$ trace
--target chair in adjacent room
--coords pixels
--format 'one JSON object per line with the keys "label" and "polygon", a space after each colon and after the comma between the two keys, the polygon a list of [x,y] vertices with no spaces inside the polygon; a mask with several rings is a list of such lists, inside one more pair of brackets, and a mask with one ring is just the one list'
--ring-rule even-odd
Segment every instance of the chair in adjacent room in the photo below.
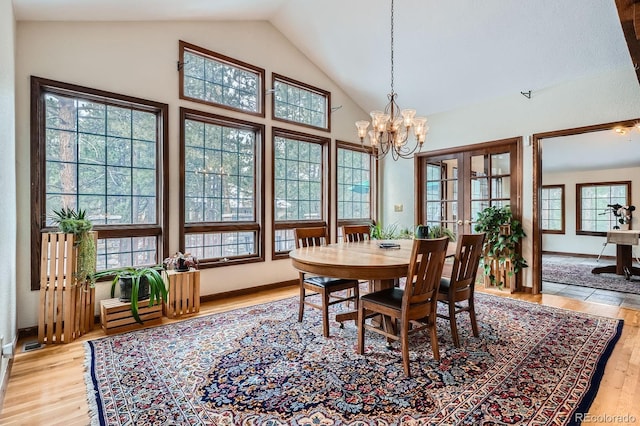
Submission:
{"label": "chair in adjacent room", "polygon": [[[469,313],[473,334],[475,338],[479,336],[474,304],[474,288],[480,259],[482,255],[482,250],[485,237],[484,233],[477,234],[467,234],[459,236],[456,252],[452,268],[451,277],[441,277],[438,293],[438,302],[448,305],[448,315],[438,313],[438,317],[448,319],[450,323],[452,339],[456,347],[460,347],[460,340],[457,327],[456,316],[464,311]],[[466,301],[466,306],[460,303]]]}
{"label": "chair in adjacent room", "polygon": [[[439,239],[414,239],[405,288],[403,289],[395,287],[385,289],[364,295],[360,299],[358,310],[358,354],[364,354],[364,329],[373,331],[383,335],[389,339],[401,341],[402,361],[405,374],[410,378],[409,347],[409,334],[426,329],[430,332],[431,345],[434,359],[440,360],[436,323],[437,292],[449,240],[447,236]],[[378,315],[382,315],[383,328],[366,323],[366,319]],[[400,326],[399,335],[395,332]]]}
{"label": "chair in adjacent room", "polygon": [[[304,314],[304,306],[307,305],[322,311],[323,323],[323,335],[329,338],[329,314],[328,309],[330,305],[352,301],[358,306],[359,290],[359,280],[328,277],[307,274],[300,272],[300,301],[298,321],[302,322]],[[328,238],[327,227],[314,227],[312,228],[298,228],[294,230],[296,248],[326,245]],[[306,299],[317,294],[321,298],[321,304],[315,303]],[[349,289],[349,293],[345,296],[336,293],[341,292]]]}
{"label": "chair in adjacent room", "polygon": [[342,227],[343,241],[346,242],[356,242],[365,241],[371,239],[371,229],[369,225],[346,225]]}

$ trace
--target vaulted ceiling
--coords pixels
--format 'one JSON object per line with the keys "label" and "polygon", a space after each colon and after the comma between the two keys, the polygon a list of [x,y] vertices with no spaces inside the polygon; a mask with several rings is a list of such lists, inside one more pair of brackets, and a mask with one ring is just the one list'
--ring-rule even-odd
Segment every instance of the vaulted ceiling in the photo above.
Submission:
{"label": "vaulted ceiling", "polygon": [[[423,116],[485,101],[489,99],[531,91],[533,95],[544,88],[622,67],[633,67],[624,37],[614,0],[545,0],[525,1],[499,0],[395,0],[395,86],[400,106],[416,108]],[[390,88],[390,0],[71,0],[13,0],[17,20],[86,20],[90,21],[201,20],[268,20],[340,86],[366,111],[382,108]]]}
{"label": "vaulted ceiling", "polygon": [[[628,46],[624,36],[634,32],[633,19],[640,16],[640,6],[634,7],[635,0],[544,0],[524,1],[502,0],[395,0],[395,87],[400,108],[416,108],[419,115],[428,115],[523,92],[535,97],[538,91],[573,80],[626,68],[632,70],[640,57],[632,59],[633,45]],[[344,90],[365,111],[384,108],[390,88],[390,42],[391,0],[27,0],[26,0],[13,0],[17,20],[103,21],[192,20],[205,21],[228,20],[265,20],[270,22]],[[615,2],[622,11],[619,17]],[[620,22],[626,23],[624,33]]]}

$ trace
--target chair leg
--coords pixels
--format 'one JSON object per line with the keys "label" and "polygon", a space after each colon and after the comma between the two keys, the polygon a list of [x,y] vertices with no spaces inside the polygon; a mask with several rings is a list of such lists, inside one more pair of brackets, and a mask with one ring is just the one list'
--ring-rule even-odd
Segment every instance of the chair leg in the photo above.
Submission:
{"label": "chair leg", "polygon": [[473,333],[474,337],[479,337],[479,332],[476,317],[475,308],[473,299],[468,300],[469,308],[469,312]]}
{"label": "chair leg", "polygon": [[364,310],[362,306],[358,307],[357,327],[358,331],[357,346],[357,353],[361,355],[364,353]]}
{"label": "chair leg", "polygon": [[460,343],[457,328],[456,318],[455,311],[455,303],[450,300],[448,305],[449,309],[449,315],[450,325],[453,342],[455,347],[460,347]]}
{"label": "chair leg", "polygon": [[305,289],[302,283],[300,285],[300,298],[299,309],[298,322],[302,322],[304,313],[305,290]]}
{"label": "chair leg", "polygon": [[438,340],[436,323],[435,318],[435,312],[430,319],[430,326],[431,336],[430,334],[433,355],[435,360],[440,360],[440,356]]}
{"label": "chair leg", "polygon": [[406,377],[411,377],[410,368],[410,364],[408,344],[409,344],[408,339],[408,332],[409,326],[408,321],[403,321],[401,325],[400,338],[401,342],[402,360],[404,370]]}
{"label": "chair leg", "polygon": [[323,320],[322,318],[323,326],[323,333],[324,337],[329,337],[329,292],[324,289],[321,291],[323,314],[322,313]]}

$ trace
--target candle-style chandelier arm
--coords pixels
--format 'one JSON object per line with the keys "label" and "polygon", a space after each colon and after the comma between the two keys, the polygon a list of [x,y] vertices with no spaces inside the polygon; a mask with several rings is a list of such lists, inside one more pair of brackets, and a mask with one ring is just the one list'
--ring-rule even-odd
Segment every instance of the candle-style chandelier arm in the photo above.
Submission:
{"label": "candle-style chandelier arm", "polygon": [[[370,113],[371,121],[359,121],[355,123],[361,143],[364,147],[366,138],[374,149],[376,158],[381,158],[391,151],[394,160],[400,158],[411,158],[416,151],[420,151],[426,138],[429,127],[426,125],[427,119],[423,117],[415,117],[416,110],[410,109],[401,110],[396,102],[397,94],[394,90],[394,0],[391,0],[391,91],[387,96],[389,101],[383,111],[374,111]],[[416,143],[412,148],[406,145],[412,129]],[[373,129],[368,130],[370,123]]]}

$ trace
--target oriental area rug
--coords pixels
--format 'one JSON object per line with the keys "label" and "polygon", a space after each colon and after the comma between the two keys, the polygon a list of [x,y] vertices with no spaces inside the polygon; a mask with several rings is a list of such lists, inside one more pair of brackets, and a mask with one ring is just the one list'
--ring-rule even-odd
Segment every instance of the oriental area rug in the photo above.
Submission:
{"label": "oriental area rug", "polygon": [[86,342],[87,386],[92,425],[353,425],[477,425],[516,424],[559,425],[580,424],[581,413],[586,413],[595,395],[606,363],[623,327],[621,321],[479,293],[476,300],[480,337],[473,337],[467,314],[458,319],[461,347],[453,346],[448,321],[438,320],[441,360],[434,361],[427,333],[413,335],[410,339],[411,379],[404,376],[398,344],[388,350],[385,339],[376,333],[366,333],[364,356],[356,354],[357,329],[352,321],[342,328],[332,320],[330,339],[322,336],[320,311],[308,308],[303,323],[297,323],[297,297]]}
{"label": "oriental area rug", "polygon": [[[631,276],[630,280],[626,280],[624,276],[611,273],[593,274],[590,272],[595,266],[586,264],[576,264],[548,261],[550,260],[543,260],[542,269],[542,280],[544,281],[562,284],[567,284],[585,287],[635,294],[640,294],[640,277],[636,276]],[[597,266],[603,266],[611,263],[603,261]]]}

